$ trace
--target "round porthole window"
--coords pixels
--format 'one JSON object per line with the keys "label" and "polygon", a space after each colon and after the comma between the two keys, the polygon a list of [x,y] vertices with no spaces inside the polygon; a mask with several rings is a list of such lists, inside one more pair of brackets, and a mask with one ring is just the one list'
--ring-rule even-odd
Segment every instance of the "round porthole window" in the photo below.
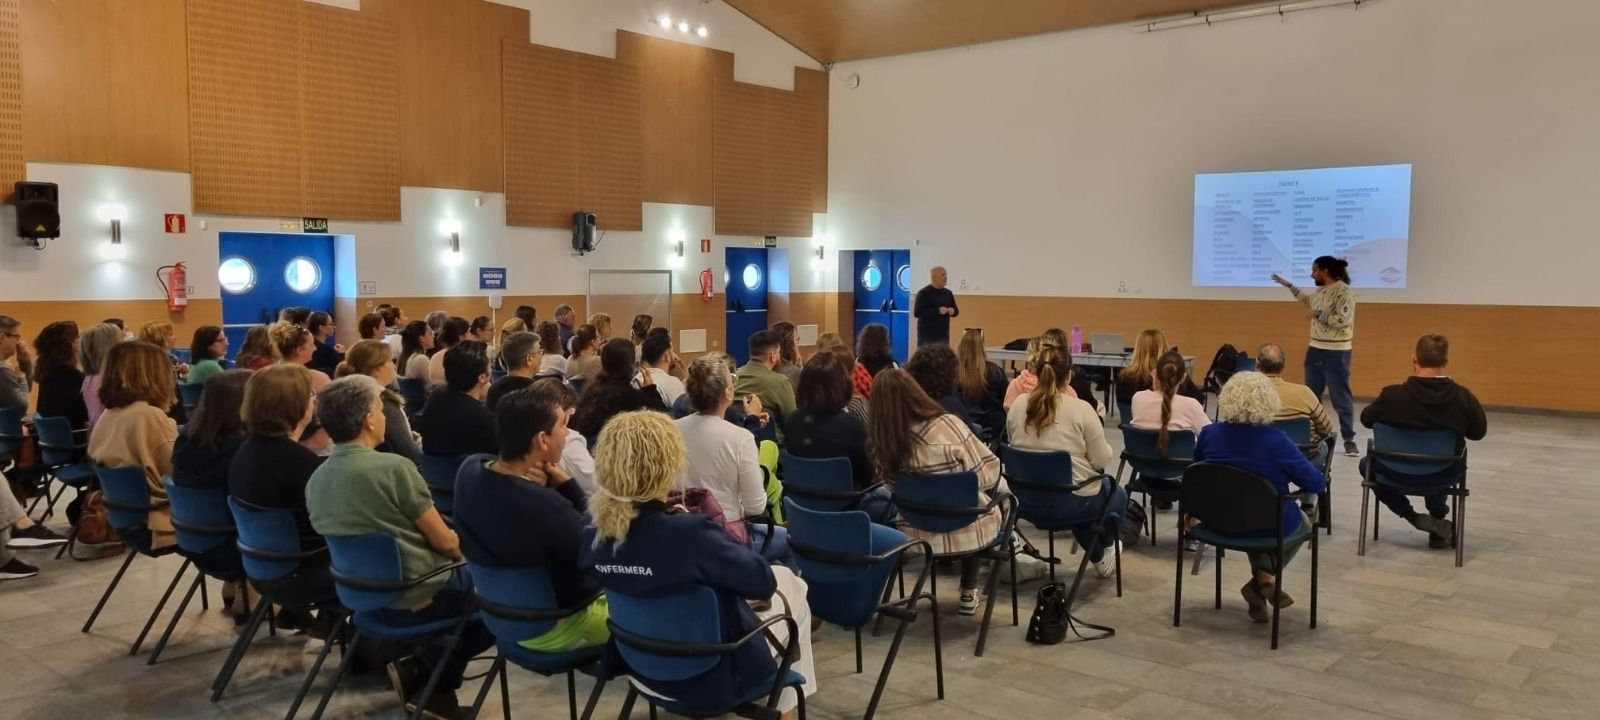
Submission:
{"label": "round porthole window", "polygon": [[878,290],[881,286],[883,278],[883,274],[880,268],[875,264],[870,264],[862,271],[861,282],[864,289],[870,292]]}
{"label": "round porthole window", "polygon": [[255,287],[257,280],[256,268],[247,260],[236,255],[222,260],[218,270],[218,280],[223,291],[232,294],[240,294],[247,293]]}
{"label": "round porthole window", "polygon": [[300,256],[289,261],[285,267],[284,278],[287,287],[294,292],[301,294],[307,294],[318,288],[321,282],[321,271],[318,265],[308,257]]}
{"label": "round porthole window", "polygon": [[742,272],[742,282],[746,290],[754,291],[759,289],[763,280],[761,268],[756,264],[752,263],[746,265]]}
{"label": "round porthole window", "polygon": [[910,292],[911,288],[911,270],[909,265],[901,265],[896,272],[896,284],[899,290],[903,292]]}

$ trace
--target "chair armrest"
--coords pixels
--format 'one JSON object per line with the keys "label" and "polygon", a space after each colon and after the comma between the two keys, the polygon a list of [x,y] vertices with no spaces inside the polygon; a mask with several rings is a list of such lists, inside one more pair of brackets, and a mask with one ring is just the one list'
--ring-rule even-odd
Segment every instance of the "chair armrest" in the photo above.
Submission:
{"label": "chair armrest", "polygon": [[1080,490],[1098,482],[1109,482],[1114,488],[1120,485],[1117,478],[1105,473],[1100,473],[1070,487],[1074,491]]}
{"label": "chair armrest", "polygon": [[613,637],[623,643],[653,654],[677,658],[689,658],[731,654],[752,640],[764,638],[764,632],[777,624],[787,624],[791,638],[798,638],[797,624],[787,612],[772,616],[759,624],[747,634],[735,641],[723,643],[683,643],[664,641],[635,634],[617,626],[614,620],[608,621]]}
{"label": "chair armrest", "polygon": [[485,599],[480,593],[475,593],[475,601],[478,607],[490,615],[510,620],[535,621],[560,620],[585,610],[598,598],[603,595],[603,590],[597,590],[582,603],[573,607],[549,609],[534,609],[505,606]]}
{"label": "chair armrest", "polygon": [[328,552],[326,546],[307,551],[297,551],[293,552],[259,549],[245,544],[241,539],[235,543],[242,555],[267,560],[292,561],[299,562]]}
{"label": "chair armrest", "polygon": [[415,587],[428,580],[440,575],[466,566],[466,562],[455,562],[437,568],[420,576],[399,581],[378,581],[345,575],[336,568],[331,568],[331,573],[337,582],[359,590],[381,592],[403,591]]}

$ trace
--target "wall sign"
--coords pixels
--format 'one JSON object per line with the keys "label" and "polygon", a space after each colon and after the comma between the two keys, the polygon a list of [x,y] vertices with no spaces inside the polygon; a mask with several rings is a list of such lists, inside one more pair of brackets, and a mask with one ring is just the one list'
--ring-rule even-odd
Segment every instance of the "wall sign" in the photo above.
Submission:
{"label": "wall sign", "polygon": [[502,290],[506,289],[506,268],[502,267],[479,267],[479,290]]}
{"label": "wall sign", "polygon": [[763,247],[768,248],[777,248],[777,236],[764,236]]}
{"label": "wall sign", "polygon": [[304,233],[328,233],[328,218],[317,218],[307,217],[302,219],[302,228]]}
{"label": "wall sign", "polygon": [[169,234],[182,234],[186,233],[186,215],[179,213],[166,213],[164,217],[165,232]]}
{"label": "wall sign", "polygon": [[373,281],[362,281],[358,283],[358,294],[364,296],[377,294],[377,282]]}
{"label": "wall sign", "polygon": [[700,241],[700,251],[703,253],[711,253],[711,240],[708,238],[702,238]]}

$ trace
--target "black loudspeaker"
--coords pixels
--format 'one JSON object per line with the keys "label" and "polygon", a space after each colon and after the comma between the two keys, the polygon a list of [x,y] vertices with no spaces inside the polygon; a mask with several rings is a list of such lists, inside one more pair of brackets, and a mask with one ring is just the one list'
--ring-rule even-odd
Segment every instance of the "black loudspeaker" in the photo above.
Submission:
{"label": "black loudspeaker", "polygon": [[594,250],[597,244],[596,235],[597,216],[593,212],[579,211],[573,214],[572,235],[572,249],[580,255]]}
{"label": "black loudspeaker", "polygon": [[15,185],[15,204],[17,209],[18,235],[25,238],[56,238],[60,236],[59,191],[56,183],[19,181]]}

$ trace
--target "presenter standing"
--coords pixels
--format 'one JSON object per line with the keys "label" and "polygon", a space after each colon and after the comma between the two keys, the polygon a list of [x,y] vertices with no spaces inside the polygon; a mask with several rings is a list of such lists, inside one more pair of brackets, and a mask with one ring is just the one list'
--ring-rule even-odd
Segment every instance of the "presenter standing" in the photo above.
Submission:
{"label": "presenter standing", "polygon": [[918,346],[936,344],[948,344],[950,334],[949,330],[950,318],[959,315],[959,310],[952,292],[946,287],[948,276],[944,267],[936,266],[931,270],[931,283],[918,291],[914,301],[913,313],[917,321]]}
{"label": "presenter standing", "polygon": [[1296,299],[1308,307],[1306,315],[1310,322],[1310,338],[1304,364],[1306,385],[1320,399],[1325,387],[1338,416],[1345,454],[1351,457],[1359,457],[1359,450],[1356,444],[1350,377],[1356,301],[1350,287],[1347,261],[1329,256],[1322,256],[1314,259],[1311,275],[1318,288],[1313,292],[1304,292],[1282,276],[1274,274],[1271,279],[1290,290]]}

